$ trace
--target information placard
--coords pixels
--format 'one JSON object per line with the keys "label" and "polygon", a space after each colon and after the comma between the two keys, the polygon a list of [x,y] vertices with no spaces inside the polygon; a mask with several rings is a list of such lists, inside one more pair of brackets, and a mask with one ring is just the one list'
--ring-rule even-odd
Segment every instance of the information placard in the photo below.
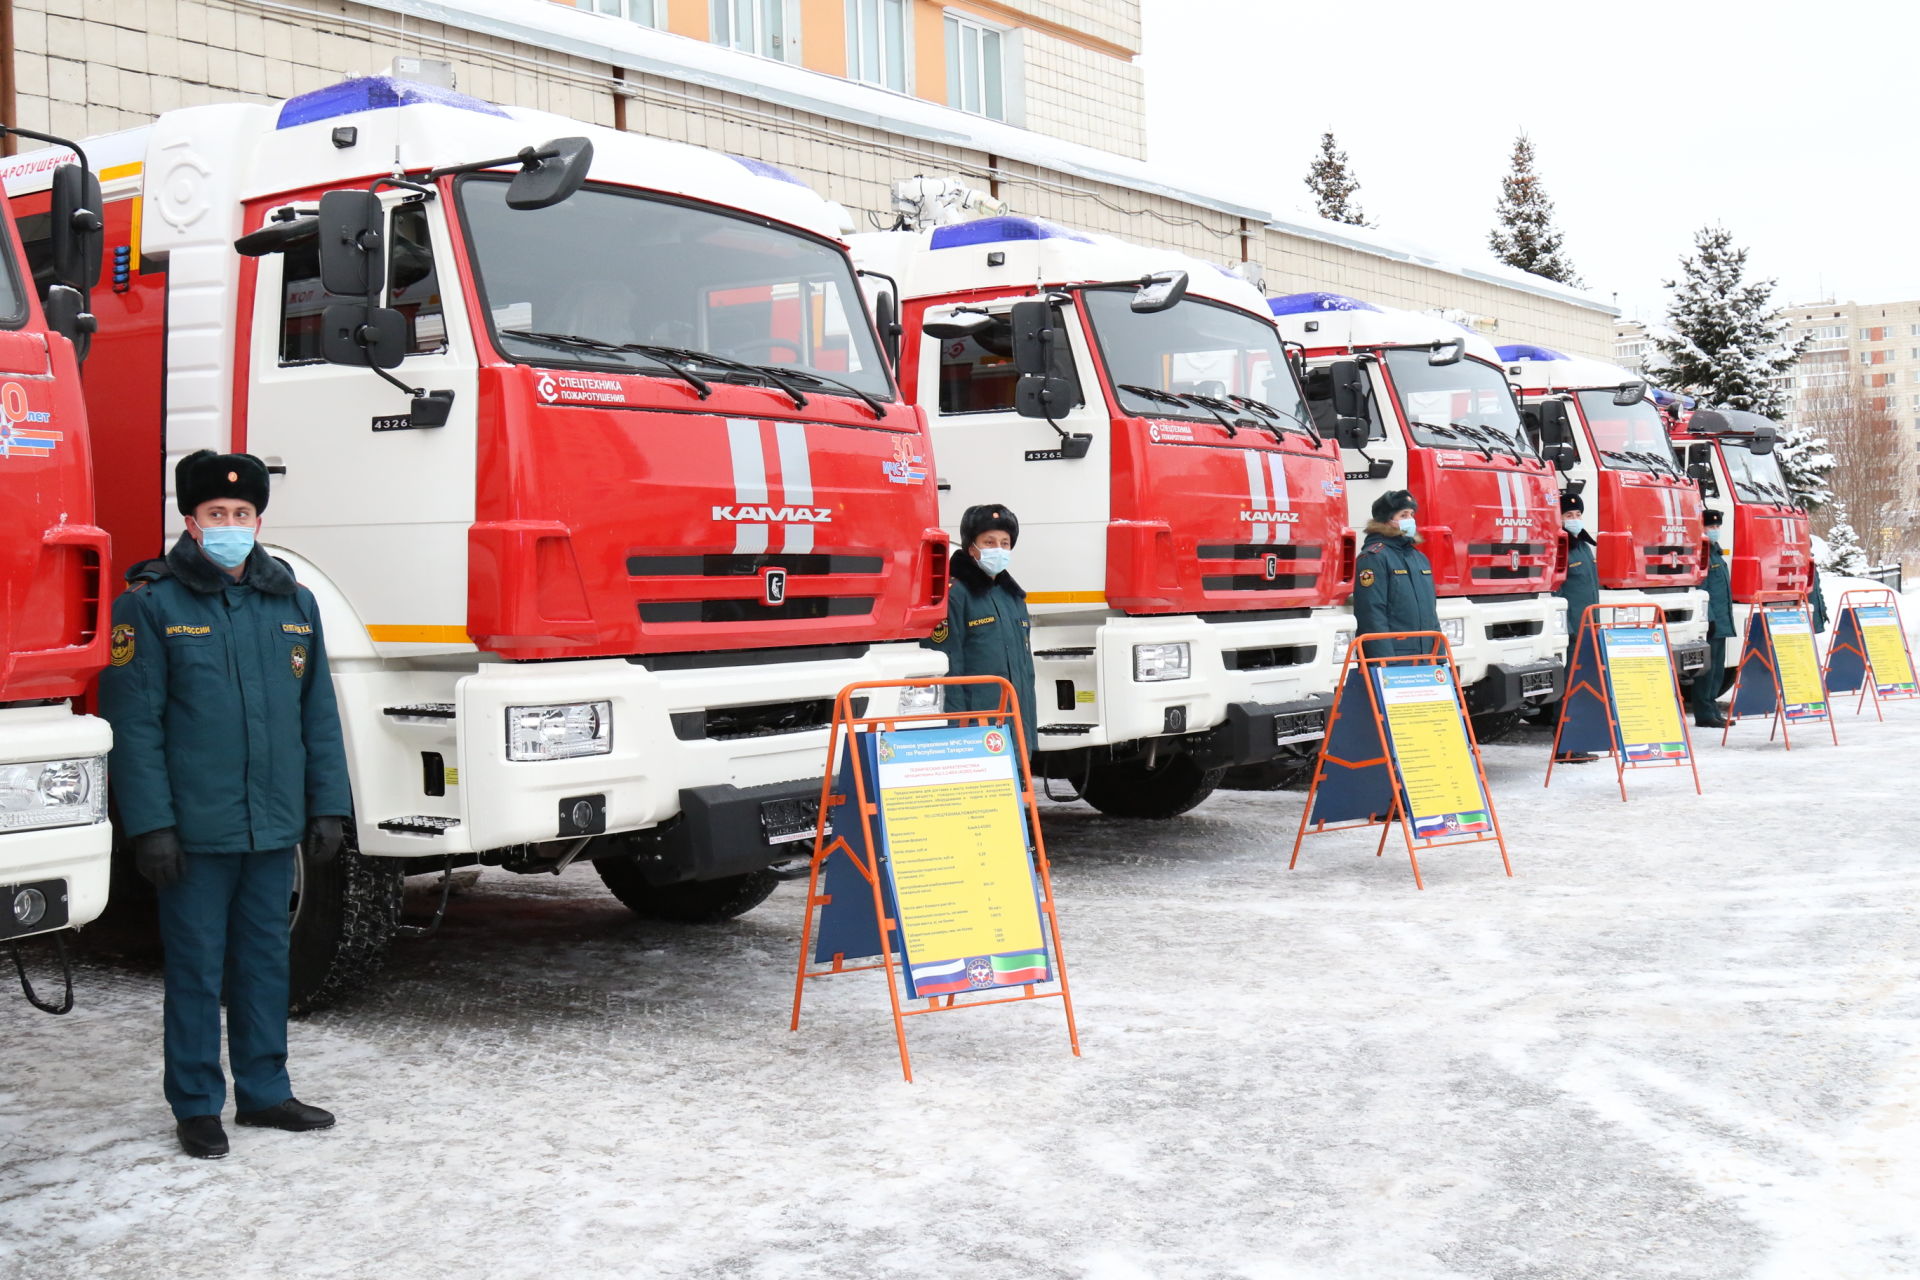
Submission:
{"label": "information placard", "polygon": [[1826,690],[1822,681],[1808,613],[1800,609],[1768,609],[1768,618],[1778,670],[1784,714],[1789,721],[1822,718],[1828,714]]}
{"label": "information placard", "polygon": [[1052,975],[1018,779],[1016,751],[1006,728],[923,729],[862,735],[861,743],[872,761],[884,862],[898,916],[908,994],[915,998],[1052,981]]}
{"label": "information placard", "polygon": [[1680,717],[1668,646],[1661,631],[1652,627],[1601,627],[1600,636],[1606,651],[1606,671],[1612,710],[1616,720],[1620,748],[1629,764],[1685,760],[1688,755],[1687,739]]}
{"label": "information placard", "polygon": [[1881,696],[1910,696],[1916,693],[1916,679],[1896,612],[1891,606],[1858,606],[1854,611],[1872,670],[1877,693]]}
{"label": "information placard", "polygon": [[1374,675],[1386,728],[1402,785],[1405,810],[1416,839],[1430,840],[1490,830],[1491,819],[1460,711],[1452,669],[1444,665],[1377,668]]}

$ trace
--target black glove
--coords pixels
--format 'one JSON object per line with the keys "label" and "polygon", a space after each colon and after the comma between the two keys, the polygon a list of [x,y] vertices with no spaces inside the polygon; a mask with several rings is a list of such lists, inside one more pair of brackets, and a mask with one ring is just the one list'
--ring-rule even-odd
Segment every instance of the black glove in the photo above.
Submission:
{"label": "black glove", "polygon": [[332,862],[337,856],[344,842],[343,819],[337,816],[313,816],[308,821],[303,848],[306,855],[315,864],[323,865]]}
{"label": "black glove", "polygon": [[179,883],[184,873],[184,855],[176,830],[172,828],[163,828],[137,835],[132,838],[133,854],[136,868],[140,875],[157,888],[169,888]]}

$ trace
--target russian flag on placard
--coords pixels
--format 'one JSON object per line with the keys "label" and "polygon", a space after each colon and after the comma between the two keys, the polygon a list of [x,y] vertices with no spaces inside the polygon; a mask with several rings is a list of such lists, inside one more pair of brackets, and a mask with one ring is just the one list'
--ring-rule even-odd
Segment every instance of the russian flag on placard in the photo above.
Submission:
{"label": "russian flag on placard", "polygon": [[997,955],[990,957],[995,985],[1019,985],[1049,981],[1047,958],[1044,952]]}
{"label": "russian flag on placard", "polygon": [[965,960],[911,966],[910,970],[914,990],[918,996],[944,994],[966,990],[970,984]]}

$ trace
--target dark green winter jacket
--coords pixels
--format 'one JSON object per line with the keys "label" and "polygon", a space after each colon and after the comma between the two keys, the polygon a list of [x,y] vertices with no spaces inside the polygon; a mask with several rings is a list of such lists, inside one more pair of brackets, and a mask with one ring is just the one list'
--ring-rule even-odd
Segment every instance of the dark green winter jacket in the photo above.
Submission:
{"label": "dark green winter jacket", "polygon": [[1725,554],[1718,545],[1709,540],[1707,544],[1708,571],[1704,586],[1708,594],[1709,639],[1726,639],[1735,636],[1735,624],[1731,605],[1730,576]]}
{"label": "dark green winter jacket", "polygon": [[1587,610],[1598,603],[1600,590],[1597,574],[1597,544],[1590,534],[1583,530],[1578,536],[1568,536],[1568,574],[1563,585],[1553,593],[1567,602],[1567,625],[1570,636],[1577,638],[1578,630],[1587,616]]}
{"label": "dark green winter jacket", "polygon": [[[1360,635],[1401,632],[1440,631],[1431,565],[1412,539],[1400,532],[1399,527],[1375,521],[1366,524],[1364,544],[1357,560],[1352,606]],[[1368,641],[1364,651],[1370,656],[1421,655],[1434,652],[1435,642],[1426,640]]]}
{"label": "dark green winter jacket", "polygon": [[109,765],[121,833],[129,836],[173,826],[188,853],[266,851],[296,845],[310,816],[349,816],[352,810],[341,731],[316,602],[285,565],[256,545],[238,582],[206,558],[190,535],[183,535],[163,560],[147,561],[128,572],[129,589],[114,603],[109,665],[100,679],[100,709],[115,733]]}
{"label": "dark green winter jacket", "polygon": [[[1030,754],[1036,747],[1035,677],[1029,638],[1030,628],[1025,591],[1005,572],[991,579],[967,550],[961,549],[952,552],[948,615],[926,643],[947,655],[950,676],[999,676],[1008,680],[1016,691]],[[944,708],[959,711],[988,709],[998,705],[999,692],[990,686],[953,686],[945,689]]]}

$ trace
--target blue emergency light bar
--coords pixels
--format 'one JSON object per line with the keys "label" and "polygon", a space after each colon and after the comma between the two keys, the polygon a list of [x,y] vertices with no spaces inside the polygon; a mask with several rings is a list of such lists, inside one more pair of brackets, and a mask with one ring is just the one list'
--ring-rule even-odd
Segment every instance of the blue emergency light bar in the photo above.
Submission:
{"label": "blue emergency light bar", "polygon": [[1677,403],[1685,409],[1690,410],[1697,404],[1693,397],[1672,392],[1656,387],[1650,387],[1648,394],[1655,404],[1663,408],[1670,407]]}
{"label": "blue emergency light bar", "polygon": [[281,106],[276,128],[285,129],[368,111],[423,104],[438,105],[505,118],[508,112],[495,105],[447,88],[384,76],[373,76],[353,79],[288,99]]}
{"label": "blue emergency light bar", "polygon": [[1038,219],[1014,216],[980,218],[973,221],[935,228],[931,236],[930,249],[940,249],[1019,241],[1036,241],[1048,239],[1061,239],[1092,244],[1092,239],[1067,228]]}
{"label": "blue emergency light bar", "polygon": [[1379,307],[1360,299],[1329,292],[1304,292],[1288,295],[1272,297],[1267,300],[1271,313],[1278,316],[1344,311],[1380,311]]}
{"label": "blue emergency light bar", "polygon": [[787,183],[811,190],[806,182],[780,167],[765,161],[736,155],[729,155],[730,158],[755,175]]}
{"label": "blue emergency light bar", "polygon": [[1496,347],[1502,362],[1529,361],[1564,361],[1570,358],[1557,350],[1532,344],[1507,344]]}

